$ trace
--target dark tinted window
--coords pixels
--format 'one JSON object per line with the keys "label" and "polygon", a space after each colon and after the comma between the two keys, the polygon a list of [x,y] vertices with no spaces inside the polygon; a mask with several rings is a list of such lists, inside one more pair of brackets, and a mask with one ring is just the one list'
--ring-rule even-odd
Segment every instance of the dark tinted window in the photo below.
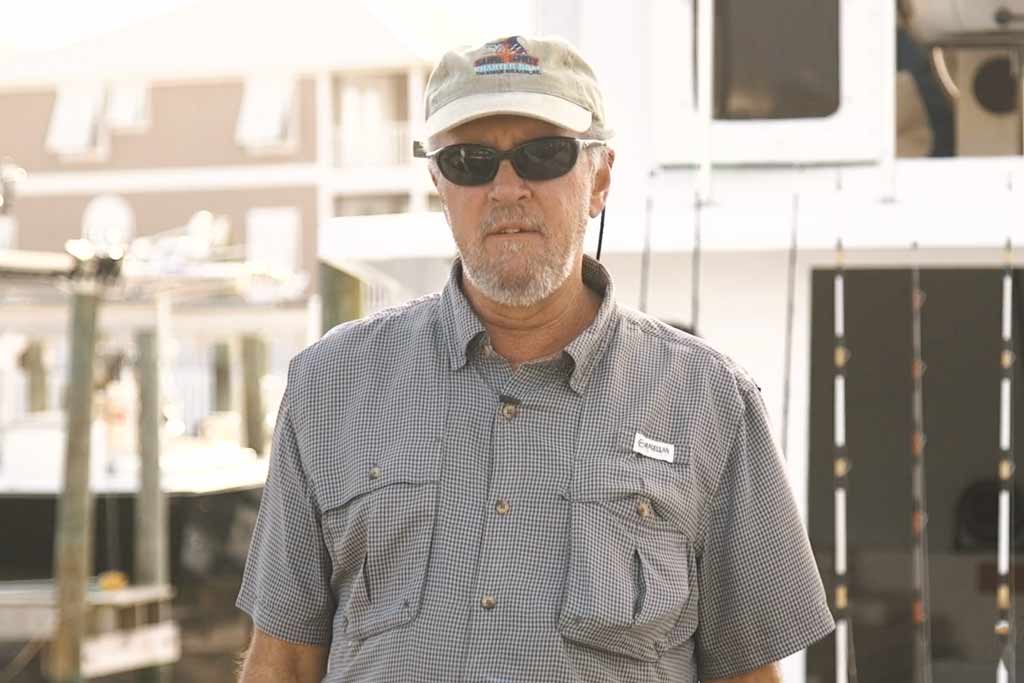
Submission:
{"label": "dark tinted window", "polygon": [[715,119],[769,119],[823,117],[836,112],[839,103],[839,0],[773,0],[769,2],[751,2],[747,0],[719,0],[715,4]]}

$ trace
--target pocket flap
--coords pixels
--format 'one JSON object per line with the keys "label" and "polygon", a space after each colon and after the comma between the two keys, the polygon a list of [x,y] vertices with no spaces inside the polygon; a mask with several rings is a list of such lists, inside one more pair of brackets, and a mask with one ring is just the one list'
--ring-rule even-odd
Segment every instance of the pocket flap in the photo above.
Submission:
{"label": "pocket flap", "polygon": [[340,465],[345,475],[326,487],[321,498],[323,512],[346,505],[357,498],[392,485],[401,484],[417,485],[438,482],[440,470],[440,460],[437,456],[439,441],[432,438],[414,438],[394,442],[381,452],[365,451],[350,453]]}

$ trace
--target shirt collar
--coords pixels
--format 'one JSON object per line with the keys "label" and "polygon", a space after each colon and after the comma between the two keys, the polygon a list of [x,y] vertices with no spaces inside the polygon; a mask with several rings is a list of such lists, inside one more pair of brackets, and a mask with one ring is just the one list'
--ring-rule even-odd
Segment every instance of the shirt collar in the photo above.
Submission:
{"label": "shirt collar", "polygon": [[451,267],[448,280],[441,294],[441,313],[448,343],[451,370],[461,369],[467,363],[467,347],[480,333],[485,333],[485,329],[470,305],[461,288],[462,275],[461,258],[456,258]]}
{"label": "shirt collar", "polygon": [[[584,284],[602,296],[602,302],[594,319],[589,326],[567,345],[565,351],[572,360],[572,373],[569,386],[577,393],[582,394],[607,342],[617,310],[614,298],[614,287],[610,276],[604,266],[590,256],[584,255],[582,273]],[[451,268],[448,280],[441,294],[441,315],[446,334],[451,370],[461,369],[467,363],[469,346],[485,329],[461,289],[462,275],[461,259],[456,258]]]}
{"label": "shirt collar", "polygon": [[570,386],[578,395],[583,393],[614,329],[613,323],[617,318],[617,307],[614,297],[614,286],[610,275],[601,263],[589,256],[584,255],[582,275],[584,283],[603,298],[594,321],[566,346],[565,352],[572,358],[574,366],[570,380]]}

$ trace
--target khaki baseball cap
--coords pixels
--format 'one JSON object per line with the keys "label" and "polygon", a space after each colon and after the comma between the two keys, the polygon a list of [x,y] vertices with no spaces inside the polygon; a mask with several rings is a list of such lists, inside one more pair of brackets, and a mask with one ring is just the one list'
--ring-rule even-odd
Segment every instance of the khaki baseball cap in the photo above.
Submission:
{"label": "khaki baseball cap", "polygon": [[515,36],[496,40],[475,48],[463,47],[447,52],[432,73],[426,87],[425,102],[426,121],[424,134],[428,138],[475,119],[498,114],[519,115],[539,119],[578,133],[590,132],[589,137],[607,141],[614,133],[606,124],[602,95],[592,69],[573,46],[563,39],[553,37],[539,38]]}

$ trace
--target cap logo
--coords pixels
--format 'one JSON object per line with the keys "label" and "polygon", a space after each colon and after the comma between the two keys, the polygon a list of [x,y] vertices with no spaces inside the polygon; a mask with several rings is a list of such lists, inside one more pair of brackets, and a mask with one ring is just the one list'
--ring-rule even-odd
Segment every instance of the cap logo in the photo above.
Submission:
{"label": "cap logo", "polygon": [[531,74],[540,74],[539,60],[529,54],[523,45],[519,42],[518,37],[510,37],[503,40],[485,44],[484,49],[490,53],[474,62],[475,72],[480,75],[486,75],[510,73]]}

